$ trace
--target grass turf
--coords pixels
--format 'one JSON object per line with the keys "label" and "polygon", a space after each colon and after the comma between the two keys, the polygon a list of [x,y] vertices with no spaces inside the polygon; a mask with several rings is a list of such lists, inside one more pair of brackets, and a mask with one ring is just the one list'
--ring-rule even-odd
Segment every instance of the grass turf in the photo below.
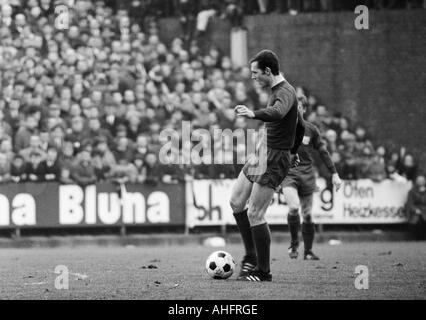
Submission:
{"label": "grass turf", "polygon": [[[218,249],[192,245],[188,246],[118,247],[37,248],[27,249],[0,249],[0,299],[178,299],[197,299],[206,300],[241,299],[245,300],[266,299],[426,299],[426,242],[364,242],[362,243],[346,243],[336,246],[321,244],[315,245],[315,252],[321,257],[321,261],[305,261],[301,259],[303,247],[297,260],[290,260],[287,253],[287,245],[274,243],[271,248],[273,282],[269,283],[252,283],[235,281],[235,274],[229,280],[214,280],[209,278],[204,270],[204,263],[209,254]],[[356,265],[366,265],[369,271],[369,290],[359,290],[354,287]],[[69,290],[56,290],[54,283],[57,276],[54,272],[56,265],[66,265],[69,271]],[[242,246],[231,245],[221,249],[231,253],[237,262],[243,256]]]}

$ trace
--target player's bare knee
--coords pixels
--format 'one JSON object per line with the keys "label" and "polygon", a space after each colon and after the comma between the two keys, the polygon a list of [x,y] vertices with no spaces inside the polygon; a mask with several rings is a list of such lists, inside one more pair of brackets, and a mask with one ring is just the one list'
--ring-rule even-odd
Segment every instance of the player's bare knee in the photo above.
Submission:
{"label": "player's bare knee", "polygon": [[307,224],[309,224],[313,223],[312,219],[312,215],[310,214],[304,214],[303,217],[303,222]]}
{"label": "player's bare knee", "polygon": [[262,215],[250,215],[248,216],[249,222],[251,227],[255,226],[260,225],[266,222],[266,221]]}
{"label": "player's bare knee", "polygon": [[235,212],[240,212],[244,210],[246,205],[246,204],[240,197],[236,196],[232,196],[230,200],[230,205],[234,213]]}
{"label": "player's bare knee", "polygon": [[252,207],[250,207],[247,212],[249,221],[251,226],[253,226],[261,224],[265,222],[264,218],[264,214],[262,212],[260,208]]}
{"label": "player's bare knee", "polygon": [[290,211],[299,211],[300,205],[300,201],[295,200],[297,199],[286,198],[286,201]]}
{"label": "player's bare knee", "polygon": [[291,216],[298,216],[299,214],[299,207],[289,207],[289,211],[288,215]]}

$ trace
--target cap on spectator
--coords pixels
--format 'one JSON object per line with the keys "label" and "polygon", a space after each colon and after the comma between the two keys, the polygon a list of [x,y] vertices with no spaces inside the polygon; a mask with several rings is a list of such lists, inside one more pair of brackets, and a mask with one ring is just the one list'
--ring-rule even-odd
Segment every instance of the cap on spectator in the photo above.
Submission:
{"label": "cap on spectator", "polygon": [[23,156],[19,154],[15,154],[13,158],[13,160],[17,159],[21,159],[24,160]]}
{"label": "cap on spectator", "polygon": [[53,131],[59,128],[63,131],[65,131],[65,128],[62,124],[58,123],[59,124],[55,124],[51,129],[51,131]]}
{"label": "cap on spectator", "polygon": [[356,139],[355,135],[349,132],[345,133],[347,134],[342,135],[342,139],[346,141],[355,141]]}
{"label": "cap on spectator", "polygon": [[34,150],[30,152],[29,156],[31,157],[35,156],[40,157],[41,155],[41,153],[39,151],[35,150]]}
{"label": "cap on spectator", "polygon": [[107,142],[107,138],[104,136],[99,136],[95,138],[94,142],[94,146],[96,146],[102,143],[106,143]]}
{"label": "cap on spectator", "polygon": [[100,157],[104,156],[103,155],[101,151],[99,150],[95,150],[97,149],[93,150],[91,154],[93,159],[93,157],[95,157],[99,156]]}

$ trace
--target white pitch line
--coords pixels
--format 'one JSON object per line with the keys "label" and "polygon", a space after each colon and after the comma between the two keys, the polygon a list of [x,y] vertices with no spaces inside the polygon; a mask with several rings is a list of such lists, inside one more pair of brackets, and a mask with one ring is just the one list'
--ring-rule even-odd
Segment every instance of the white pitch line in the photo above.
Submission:
{"label": "white pitch line", "polygon": [[69,272],[69,275],[71,275],[75,276],[79,279],[85,280],[84,279],[88,278],[88,275],[77,273],[73,273]]}
{"label": "white pitch line", "polygon": [[[77,279],[79,279],[83,280],[89,277],[88,276],[88,275],[83,274],[79,273],[76,273],[68,272],[69,275],[77,277]],[[53,270],[52,272],[56,274]]]}
{"label": "white pitch line", "polygon": [[32,283],[24,283],[24,285],[41,285],[49,283],[47,282],[36,282]]}

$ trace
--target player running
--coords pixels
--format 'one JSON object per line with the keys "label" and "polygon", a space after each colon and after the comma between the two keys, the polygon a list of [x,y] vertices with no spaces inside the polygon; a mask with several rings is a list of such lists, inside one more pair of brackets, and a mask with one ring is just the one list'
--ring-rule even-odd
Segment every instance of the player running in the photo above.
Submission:
{"label": "player running", "polygon": [[[321,137],[318,128],[313,124],[305,120],[305,132],[302,143],[298,149],[299,162],[298,166],[291,168],[282,185],[284,197],[289,207],[289,213],[287,218],[291,236],[291,243],[289,249],[289,257],[295,260],[298,256],[298,249],[299,243],[298,234],[300,227],[300,223],[299,206],[302,210],[303,222],[301,227],[304,246],[304,260],[319,260],[319,257],[313,253],[312,249],[315,231],[314,224],[312,220],[312,212],[313,194],[316,188],[315,174],[313,167],[313,160],[310,152],[315,149],[319,152],[320,157],[332,174],[332,182],[335,187],[336,191],[338,191],[342,183],[331,158],[327,150],[325,141]],[[298,97],[299,105],[299,109],[302,115],[306,114],[307,108],[307,99],[304,95]]]}
{"label": "player running", "polygon": [[284,78],[280,73],[278,58],[272,51],[262,50],[250,62],[252,77],[260,86],[271,91],[267,107],[254,112],[243,105],[236,106],[235,111],[238,116],[262,120],[266,123],[266,134],[261,144],[260,150],[264,150],[257,162],[251,159],[246,163],[239,175],[233,189],[230,204],[243,241],[246,253],[241,264],[241,269],[238,279],[246,281],[272,281],[272,276],[270,272],[270,248],[271,240],[269,226],[264,218],[267,208],[271,201],[275,191],[283,181],[291,166],[291,151],[303,137],[304,128],[302,118],[298,126],[298,104],[295,90]]}

